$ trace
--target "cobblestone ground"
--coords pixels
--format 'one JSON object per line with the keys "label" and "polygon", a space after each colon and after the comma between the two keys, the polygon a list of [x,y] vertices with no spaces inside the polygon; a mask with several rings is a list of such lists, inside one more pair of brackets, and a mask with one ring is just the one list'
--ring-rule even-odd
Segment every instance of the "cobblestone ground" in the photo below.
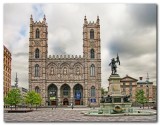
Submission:
{"label": "cobblestone ground", "polygon": [[4,121],[7,122],[155,122],[157,121],[157,117],[156,115],[148,116],[121,116],[113,117],[91,116],[85,116],[80,112],[88,110],[90,108],[74,108],[73,110],[69,108],[61,108],[53,109],[53,110],[50,108],[41,108],[36,111],[36,110],[32,112],[24,113],[4,113]]}

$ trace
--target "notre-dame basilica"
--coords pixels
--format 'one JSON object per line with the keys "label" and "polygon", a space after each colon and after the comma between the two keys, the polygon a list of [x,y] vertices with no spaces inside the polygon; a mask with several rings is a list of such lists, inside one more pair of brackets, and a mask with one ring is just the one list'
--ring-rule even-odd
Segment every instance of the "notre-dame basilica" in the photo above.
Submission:
{"label": "notre-dame basilica", "polygon": [[75,105],[82,105],[87,106],[91,105],[95,106],[99,106],[101,94],[101,53],[100,32],[100,21],[98,16],[96,22],[88,22],[85,15],[83,27],[83,55],[54,55],[48,55],[48,26],[46,22],[46,18],[45,15],[42,21],[34,21],[31,15],[30,21],[29,48],[29,89],[38,92],[42,97],[42,105],[48,106],[51,105],[69,105],[72,103]]}

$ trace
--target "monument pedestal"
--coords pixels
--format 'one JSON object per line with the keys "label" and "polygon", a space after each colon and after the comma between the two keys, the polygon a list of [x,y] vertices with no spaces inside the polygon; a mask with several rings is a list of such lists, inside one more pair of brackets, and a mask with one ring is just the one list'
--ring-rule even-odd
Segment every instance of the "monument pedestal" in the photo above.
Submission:
{"label": "monument pedestal", "polygon": [[117,74],[113,74],[115,75],[110,75],[109,80],[108,78],[109,84],[109,90],[108,94],[110,95],[112,99],[112,103],[123,103],[123,97],[126,96],[121,94],[120,79],[121,79],[119,75]]}
{"label": "monument pedestal", "polygon": [[111,97],[111,102],[105,102],[100,104],[101,111],[103,111],[103,114],[108,114],[124,112],[126,113],[127,112],[132,112],[131,109],[132,111],[131,104],[133,103],[128,102],[124,102],[124,97],[127,95],[123,95],[121,92],[120,81],[121,79],[119,75],[117,74],[113,74],[112,76],[111,74],[108,80],[109,82],[109,90],[108,94],[110,99]]}

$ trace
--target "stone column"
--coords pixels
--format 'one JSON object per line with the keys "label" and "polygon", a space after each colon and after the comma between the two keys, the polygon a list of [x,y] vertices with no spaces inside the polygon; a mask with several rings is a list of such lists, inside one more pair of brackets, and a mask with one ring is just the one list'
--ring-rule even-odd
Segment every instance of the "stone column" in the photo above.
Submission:
{"label": "stone column", "polygon": [[61,100],[60,95],[60,86],[57,86],[58,91],[57,95],[58,93],[57,98],[58,96],[58,102],[62,101]]}
{"label": "stone column", "polygon": [[88,96],[87,89],[85,89],[84,92],[85,97],[84,99],[84,103],[87,107],[88,101]]}
{"label": "stone column", "polygon": [[[71,86],[71,97],[70,102],[71,102],[74,104],[73,92],[73,86]],[[73,102],[72,102],[72,101],[73,101]]]}
{"label": "stone column", "polygon": [[45,91],[45,106],[48,106],[48,100],[49,102],[48,97],[48,89],[47,82],[44,88],[45,89],[44,93]]}
{"label": "stone column", "polygon": [[114,103],[114,98],[112,96],[112,103]]}

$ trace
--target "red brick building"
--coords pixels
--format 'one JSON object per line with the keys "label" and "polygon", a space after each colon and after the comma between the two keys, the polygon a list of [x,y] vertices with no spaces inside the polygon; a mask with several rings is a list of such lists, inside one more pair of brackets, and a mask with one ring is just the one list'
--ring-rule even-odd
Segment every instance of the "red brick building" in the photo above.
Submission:
{"label": "red brick building", "polygon": [[4,66],[3,71],[3,92],[4,98],[6,96],[8,92],[11,88],[11,60],[12,60],[11,56],[11,52],[4,46],[4,51],[3,56],[4,54],[3,59],[3,68]]}

